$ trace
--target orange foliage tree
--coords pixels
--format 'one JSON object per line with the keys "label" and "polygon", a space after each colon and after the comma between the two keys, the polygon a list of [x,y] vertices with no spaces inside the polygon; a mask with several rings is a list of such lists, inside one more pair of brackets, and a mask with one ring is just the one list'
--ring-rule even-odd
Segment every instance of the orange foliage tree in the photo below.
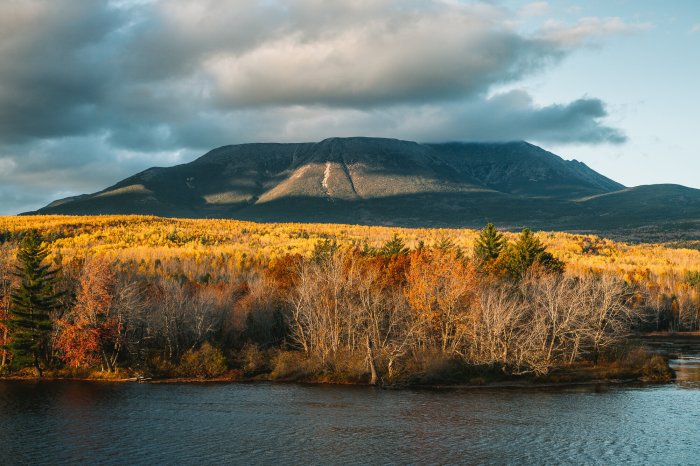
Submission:
{"label": "orange foliage tree", "polygon": [[9,318],[10,295],[11,287],[11,282],[7,273],[6,267],[0,264],[0,369],[5,367],[9,361],[9,352],[7,348],[10,342],[9,329],[6,323]]}
{"label": "orange foliage tree", "polygon": [[94,258],[86,263],[80,276],[75,305],[65,313],[57,323],[59,331],[55,344],[57,348],[62,354],[63,359],[70,367],[93,367],[100,363],[103,369],[114,370],[114,360],[107,355],[109,345],[113,347],[121,332],[121,322],[110,315],[110,310],[114,297],[115,277],[107,262]]}
{"label": "orange foliage tree", "polygon": [[477,297],[477,277],[473,266],[455,257],[454,252],[448,251],[433,250],[429,251],[414,252],[411,257],[411,264],[407,277],[406,296],[411,307],[426,323],[429,330],[428,337],[436,340],[443,353],[461,353],[473,336]]}

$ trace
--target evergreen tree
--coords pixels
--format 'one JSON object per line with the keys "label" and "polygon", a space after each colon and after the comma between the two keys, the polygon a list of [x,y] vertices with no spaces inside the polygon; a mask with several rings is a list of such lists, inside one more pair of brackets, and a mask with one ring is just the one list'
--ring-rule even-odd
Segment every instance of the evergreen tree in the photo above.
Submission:
{"label": "evergreen tree", "polygon": [[442,252],[446,252],[451,250],[455,248],[454,242],[448,237],[446,236],[441,236],[436,243],[434,247],[438,250]]}
{"label": "evergreen tree", "polygon": [[40,362],[43,358],[52,324],[50,312],[58,306],[58,294],[54,292],[54,286],[58,269],[53,269],[47,264],[43,263],[49,253],[47,246],[42,244],[42,238],[36,230],[31,230],[24,236],[17,254],[18,265],[14,274],[19,278],[19,284],[11,293],[10,317],[8,324],[11,335],[11,341],[9,348],[13,356],[13,362],[21,364],[32,364],[37,372],[37,376],[42,377],[42,372]]}
{"label": "evergreen tree", "polygon": [[391,240],[387,241],[382,247],[379,254],[386,257],[392,257],[398,255],[405,255],[409,253],[409,249],[405,245],[402,239],[395,233]]}
{"label": "evergreen tree", "polygon": [[500,233],[492,223],[489,223],[481,232],[478,238],[476,239],[474,249],[474,255],[476,259],[482,262],[488,262],[497,259],[503,250],[506,244],[506,241],[502,233]]}
{"label": "evergreen tree", "polygon": [[528,228],[523,229],[516,242],[509,247],[506,253],[505,267],[511,276],[517,279],[521,278],[525,273],[533,264],[538,263],[548,272],[563,272],[564,264],[547,251],[544,245],[534,235]]}
{"label": "evergreen tree", "polygon": [[340,247],[335,239],[332,240],[328,239],[319,240],[315,243],[313,252],[312,253],[312,260],[315,262],[320,263],[329,259],[340,249]]}
{"label": "evergreen tree", "polygon": [[367,257],[373,257],[377,255],[378,253],[377,249],[374,247],[369,246],[369,245],[366,239],[363,242],[362,248],[360,252],[361,255]]}

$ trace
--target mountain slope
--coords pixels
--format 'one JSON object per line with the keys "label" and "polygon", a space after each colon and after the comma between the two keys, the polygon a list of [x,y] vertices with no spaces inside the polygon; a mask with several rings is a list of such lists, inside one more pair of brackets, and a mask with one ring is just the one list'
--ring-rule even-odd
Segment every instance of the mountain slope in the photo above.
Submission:
{"label": "mountain slope", "polygon": [[599,174],[578,161],[567,161],[534,145],[524,142],[499,144],[467,143],[437,144],[431,145],[443,159],[464,173],[478,180],[484,185],[499,191],[527,196],[555,197],[570,199],[588,195],[621,190],[624,186]]}
{"label": "mountain slope", "polygon": [[43,214],[149,214],[179,217],[217,217],[269,221],[327,222],[421,226],[479,226],[491,220],[503,226],[595,230],[663,223],[668,218],[676,220],[700,219],[700,191],[681,187],[655,186],[628,188],[599,174],[578,161],[567,161],[536,146],[523,142],[489,144],[469,143],[421,144],[408,141],[374,138],[332,138],[315,143],[279,144],[243,144],[218,148],[189,163],[167,168],[150,168],[97,193],[55,201],[37,212]]}

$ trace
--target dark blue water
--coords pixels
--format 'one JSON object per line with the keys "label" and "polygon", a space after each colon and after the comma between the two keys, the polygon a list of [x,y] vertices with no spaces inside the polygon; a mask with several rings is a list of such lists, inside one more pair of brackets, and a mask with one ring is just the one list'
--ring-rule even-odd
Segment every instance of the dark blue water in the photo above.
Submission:
{"label": "dark blue water", "polygon": [[700,464],[700,390],[675,384],[645,388],[620,388],[598,393],[593,390],[536,391],[508,390],[392,391],[353,387],[258,384],[189,385],[149,385],[65,382],[0,382],[0,464],[55,464],[149,464],[156,463],[211,464],[233,463],[242,464],[463,463],[688,464]]}

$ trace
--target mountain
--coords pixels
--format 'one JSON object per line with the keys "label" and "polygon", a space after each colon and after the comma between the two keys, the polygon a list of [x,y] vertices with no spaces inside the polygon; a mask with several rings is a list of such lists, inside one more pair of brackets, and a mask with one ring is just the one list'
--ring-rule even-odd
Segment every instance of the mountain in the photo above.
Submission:
{"label": "mountain", "polygon": [[700,190],[670,185],[657,185],[628,188],[596,172],[579,161],[568,161],[527,142],[422,144],[393,139],[355,137],[327,139],[316,143],[275,144],[271,143],[232,145],[215,149],[190,163],[164,168],[150,168],[97,193],[57,200],[34,213],[43,214],[147,214],[176,217],[216,217],[255,220],[402,225],[407,226],[480,226],[490,221],[505,227],[530,226],[536,228],[602,231],[700,219]]}

